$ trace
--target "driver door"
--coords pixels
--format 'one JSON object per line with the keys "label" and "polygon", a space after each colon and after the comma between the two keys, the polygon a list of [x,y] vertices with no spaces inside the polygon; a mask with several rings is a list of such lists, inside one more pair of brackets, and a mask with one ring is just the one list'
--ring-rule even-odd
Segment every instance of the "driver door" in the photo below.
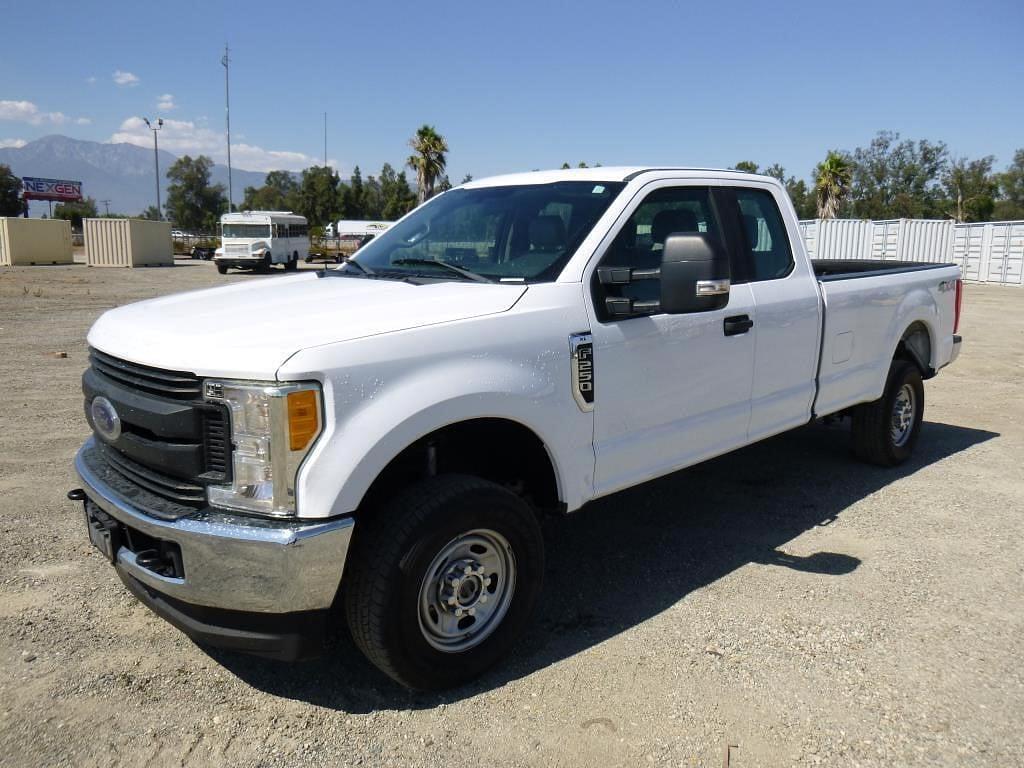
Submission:
{"label": "driver door", "polygon": [[[717,310],[671,315],[656,311],[641,316],[613,317],[605,311],[605,299],[626,296],[643,302],[658,298],[660,290],[659,280],[646,280],[623,286],[602,286],[594,269],[590,287],[593,317],[595,494],[599,496],[651,479],[745,444],[750,420],[756,324],[744,331],[738,317],[756,321],[753,297],[748,284],[732,285],[727,306]],[[630,206],[613,241],[602,254],[599,265],[651,269],[660,266],[660,252],[668,235],[680,232],[704,232],[717,236],[728,246],[717,197],[709,187],[679,185],[670,181],[649,185]]]}

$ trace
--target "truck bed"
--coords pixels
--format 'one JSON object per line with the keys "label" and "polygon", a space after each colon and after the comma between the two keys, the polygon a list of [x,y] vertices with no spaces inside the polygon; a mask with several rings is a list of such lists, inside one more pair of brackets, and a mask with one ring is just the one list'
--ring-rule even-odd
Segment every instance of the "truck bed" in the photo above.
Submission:
{"label": "truck bed", "polygon": [[832,281],[863,277],[912,272],[933,269],[945,268],[954,265],[941,263],[919,262],[898,262],[875,260],[854,260],[812,259],[811,263],[815,274],[820,281]]}
{"label": "truck bed", "polygon": [[955,311],[955,291],[950,289],[960,275],[959,267],[953,264],[856,260],[811,260],[820,288],[825,309],[815,413],[820,416],[836,412],[855,404],[871,401],[881,396],[890,364],[901,337],[913,323],[928,332],[928,366],[936,371],[951,360]]}

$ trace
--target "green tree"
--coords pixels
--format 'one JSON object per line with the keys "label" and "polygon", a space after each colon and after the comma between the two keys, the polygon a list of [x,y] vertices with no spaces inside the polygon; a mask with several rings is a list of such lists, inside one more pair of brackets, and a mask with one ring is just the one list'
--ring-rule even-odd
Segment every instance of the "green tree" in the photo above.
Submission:
{"label": "green tree", "polygon": [[78,230],[82,229],[82,221],[86,218],[98,218],[98,214],[96,202],[92,197],[86,197],[79,201],[75,202],[59,203],[53,208],[53,218],[70,221],[73,229]]}
{"label": "green tree", "polygon": [[468,173],[462,178],[461,184],[466,184],[474,180],[472,174]]}
{"label": "green tree", "polygon": [[1015,153],[1013,161],[1006,170],[998,176],[999,192],[999,199],[995,206],[994,215],[997,220],[1007,220],[1024,219],[1024,149],[1018,149]]}
{"label": "green tree", "polygon": [[417,189],[418,201],[421,203],[433,196],[435,182],[444,172],[446,168],[446,155],[449,150],[446,140],[432,126],[424,124],[417,131],[415,135],[408,143],[415,152],[407,160],[407,165],[417,173]]}
{"label": "green tree", "polygon": [[338,175],[332,168],[325,166],[315,166],[303,170],[299,187],[295,196],[295,211],[306,217],[311,226],[325,226],[335,218],[339,208],[339,197],[338,190],[340,181]]}
{"label": "green tree", "polygon": [[292,210],[296,205],[296,197],[299,187],[298,183],[289,171],[269,171],[265,179],[264,186],[245,188],[242,210]]}
{"label": "green tree", "polygon": [[737,171],[755,174],[759,173],[759,166],[752,161],[745,160],[737,163],[734,169]]}
{"label": "green tree", "polygon": [[390,164],[385,163],[381,170],[380,179],[382,198],[382,208],[381,217],[387,220],[396,220],[416,206],[416,196],[410,187],[404,171],[398,174]]}
{"label": "green tree", "polygon": [[446,192],[452,189],[453,186],[449,179],[448,175],[446,173],[440,180],[437,188],[439,192]]}
{"label": "green tree", "polygon": [[861,218],[879,219],[896,218],[936,218],[943,215],[944,199],[941,178],[948,165],[948,150],[943,142],[900,140],[898,132],[880,131],[867,148],[857,148],[852,155],[853,168],[851,192],[853,214]]}
{"label": "green tree", "polygon": [[140,218],[143,219],[156,221],[160,220],[160,213],[156,206],[150,205],[140,214]]}
{"label": "green tree", "polygon": [[348,185],[339,184],[339,210],[342,218],[356,220],[365,218],[363,214],[364,206],[363,182],[360,168],[357,164],[354,169]]}
{"label": "green tree", "polygon": [[224,186],[220,184],[210,185],[210,172],[213,166],[213,160],[206,156],[199,156],[195,158],[185,155],[174,162],[165,174],[170,182],[165,207],[168,217],[180,228],[191,232],[205,231],[210,232],[215,231],[220,215],[228,209]]}
{"label": "green tree", "polygon": [[849,194],[852,175],[852,170],[849,159],[844,154],[830,149],[824,161],[817,166],[815,174],[815,189],[818,218],[831,219],[836,218],[843,202]]}
{"label": "green tree", "polygon": [[572,168],[568,162],[563,162],[563,163],[560,167],[560,169],[564,169],[563,170]]}
{"label": "green tree", "polygon": [[21,179],[13,174],[9,166],[0,164],[0,216],[21,216],[24,209],[24,204],[20,197],[22,186]]}
{"label": "green tree", "polygon": [[990,220],[995,207],[995,200],[999,187],[998,181],[991,171],[995,160],[994,156],[987,156],[981,159],[969,161],[965,158],[959,158],[952,162],[941,178],[947,200],[946,214],[958,223],[985,221]]}
{"label": "green tree", "polygon": [[363,185],[362,200],[363,205],[362,218],[369,219],[377,219],[382,218],[384,203],[382,185],[373,175],[367,177]]}

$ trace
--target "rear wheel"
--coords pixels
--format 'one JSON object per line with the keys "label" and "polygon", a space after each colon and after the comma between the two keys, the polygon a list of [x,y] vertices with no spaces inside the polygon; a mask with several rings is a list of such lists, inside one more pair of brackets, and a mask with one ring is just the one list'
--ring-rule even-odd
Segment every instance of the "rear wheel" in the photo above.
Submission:
{"label": "rear wheel", "polygon": [[858,406],[853,410],[852,427],[853,448],[856,455],[863,460],[883,466],[894,466],[904,462],[911,456],[919,434],[924,408],[924,386],[919,369],[910,361],[896,359],[891,365],[884,394],[879,400]]}
{"label": "rear wheel", "polygon": [[473,477],[443,474],[412,487],[358,523],[345,581],[345,612],[354,641],[372,663],[401,684],[418,689],[442,689],[472,680],[504,656],[529,620],[542,584],[544,555],[542,534],[532,510],[517,496],[498,485]]}
{"label": "rear wheel", "polygon": [[294,252],[292,256],[288,261],[285,267],[287,271],[293,271],[297,270],[298,262],[298,253]]}

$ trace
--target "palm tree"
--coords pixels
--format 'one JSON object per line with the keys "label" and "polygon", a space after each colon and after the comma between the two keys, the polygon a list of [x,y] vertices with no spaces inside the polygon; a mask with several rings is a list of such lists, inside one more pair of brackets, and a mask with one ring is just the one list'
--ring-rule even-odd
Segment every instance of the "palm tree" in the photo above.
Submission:
{"label": "palm tree", "polygon": [[417,173],[417,186],[418,202],[421,203],[433,196],[435,182],[445,171],[448,146],[444,137],[438,134],[433,126],[424,124],[417,131],[415,135],[408,143],[415,152],[407,159],[407,165]]}
{"label": "palm tree", "polygon": [[824,161],[817,166],[815,176],[815,186],[818,217],[824,219],[835,219],[842,203],[849,194],[852,177],[852,166],[847,156],[835,150],[830,150]]}

